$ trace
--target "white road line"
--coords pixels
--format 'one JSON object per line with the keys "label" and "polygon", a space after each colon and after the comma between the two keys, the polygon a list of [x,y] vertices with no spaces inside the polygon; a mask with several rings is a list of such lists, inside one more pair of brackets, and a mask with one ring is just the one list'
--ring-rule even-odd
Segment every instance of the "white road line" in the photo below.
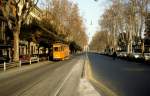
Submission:
{"label": "white road line", "polygon": [[80,60],[79,60],[76,65],[75,64],[69,73],[63,81],[60,86],[56,91],[54,95],[54,96],[58,96],[57,95],[63,87],[67,81],[71,76],[73,72],[76,67],[80,62]]}

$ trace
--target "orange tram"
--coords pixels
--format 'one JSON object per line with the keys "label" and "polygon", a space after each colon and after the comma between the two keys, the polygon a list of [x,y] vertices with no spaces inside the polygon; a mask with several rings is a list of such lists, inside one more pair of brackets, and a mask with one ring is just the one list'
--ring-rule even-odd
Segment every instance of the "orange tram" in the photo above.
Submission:
{"label": "orange tram", "polygon": [[54,43],[52,46],[52,56],[53,60],[61,60],[68,59],[70,55],[70,53],[69,46],[67,44],[59,43]]}

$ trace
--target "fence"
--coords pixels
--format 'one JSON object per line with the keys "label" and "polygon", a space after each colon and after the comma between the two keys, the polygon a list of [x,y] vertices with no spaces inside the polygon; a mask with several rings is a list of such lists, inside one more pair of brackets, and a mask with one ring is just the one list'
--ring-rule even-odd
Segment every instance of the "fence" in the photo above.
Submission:
{"label": "fence", "polygon": [[16,67],[21,67],[23,63],[27,63],[32,64],[34,62],[39,62],[39,58],[31,58],[28,60],[20,60],[19,62],[15,62],[7,63],[5,62],[0,64],[0,69],[3,69],[1,70],[6,71],[8,69]]}
{"label": "fence", "polygon": [[3,62],[5,63],[0,64],[0,69],[3,69],[5,71],[8,69],[16,67],[20,64],[19,63],[15,63],[13,62],[9,63]]}

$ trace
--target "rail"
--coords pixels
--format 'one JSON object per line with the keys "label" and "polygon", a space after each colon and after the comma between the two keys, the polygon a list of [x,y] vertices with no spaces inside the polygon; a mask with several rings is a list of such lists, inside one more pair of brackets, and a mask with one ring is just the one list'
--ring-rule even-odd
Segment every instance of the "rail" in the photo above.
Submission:
{"label": "rail", "polygon": [[12,68],[17,67],[19,63],[15,63],[15,62],[8,63],[4,62],[5,63],[0,64],[0,69],[3,69],[5,71],[8,69]]}
{"label": "rail", "polygon": [[[28,64],[26,63],[31,64],[35,62],[39,63],[40,61],[40,59],[36,57],[32,57],[29,59],[23,59],[25,60],[22,59],[18,62],[11,62],[9,63],[5,62],[0,64],[0,70],[6,71],[8,69],[16,67],[21,67],[23,63],[24,65],[25,63]],[[42,60],[41,59],[41,61],[42,61]]]}

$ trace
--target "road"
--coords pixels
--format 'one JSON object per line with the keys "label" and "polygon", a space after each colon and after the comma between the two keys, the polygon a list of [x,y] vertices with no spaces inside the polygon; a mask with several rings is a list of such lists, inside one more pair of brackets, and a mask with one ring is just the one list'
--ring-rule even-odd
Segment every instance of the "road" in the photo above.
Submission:
{"label": "road", "polygon": [[[89,53],[88,56],[90,61],[93,74],[94,79],[95,79],[100,83],[104,85],[109,91],[110,89],[112,93],[113,92],[118,96],[150,96],[150,66],[148,65],[144,65],[131,62],[130,62],[123,60],[118,59],[114,60],[113,61],[112,57],[109,57],[98,54],[93,53]],[[105,92],[102,94],[107,96],[109,96],[105,94]]]}
{"label": "road", "polygon": [[[82,68],[80,65],[77,65],[78,62],[83,63],[82,60],[83,60],[83,56],[77,56],[72,59],[64,61],[52,63],[47,62],[46,64],[43,64],[40,66],[32,68],[30,68],[27,70],[23,70],[19,69],[13,73],[13,71],[8,72],[8,74],[4,72],[1,72],[0,75],[0,96],[57,96],[55,95],[60,96],[58,95],[65,96],[70,96],[74,95],[75,89],[77,86],[77,82],[79,82],[77,78],[77,77],[80,78],[79,75],[82,72],[79,72],[79,69]],[[73,74],[75,78],[68,78],[66,79],[67,76],[73,76]],[[65,80],[67,80],[68,86],[66,83],[64,87],[63,85]],[[62,93],[61,91],[64,90],[68,90],[67,93]],[[73,70],[74,65],[75,67],[76,65],[77,69]],[[27,67],[31,67],[30,65]],[[71,72],[74,71],[76,72]],[[68,81],[70,80],[71,82]],[[32,66],[34,66],[33,64]]]}

